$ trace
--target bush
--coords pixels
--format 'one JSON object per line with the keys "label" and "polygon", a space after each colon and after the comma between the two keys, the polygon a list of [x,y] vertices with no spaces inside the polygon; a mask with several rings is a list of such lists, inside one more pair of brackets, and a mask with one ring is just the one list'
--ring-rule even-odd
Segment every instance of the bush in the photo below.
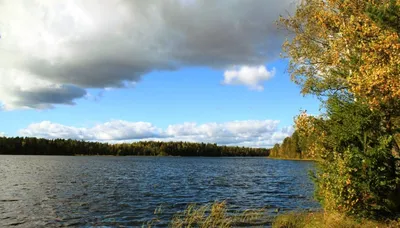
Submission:
{"label": "bush", "polygon": [[321,159],[316,173],[313,177],[316,183],[316,197],[322,204],[325,210],[342,212],[348,215],[371,218],[381,218],[395,215],[400,211],[399,196],[399,172],[396,164],[398,159],[392,154],[392,149],[395,142],[392,135],[386,131],[383,125],[383,114],[372,110],[361,102],[357,102],[352,99],[343,99],[343,97],[333,97],[326,102],[327,116],[323,119],[318,119],[313,128],[317,135],[321,135],[317,141],[319,146]]}
{"label": "bush", "polygon": [[356,216],[377,218],[395,215],[398,205],[396,201],[398,179],[396,173],[395,167],[393,163],[393,158],[388,147],[388,139],[383,138],[380,145],[375,148],[371,148],[366,154],[355,148],[348,148],[343,154],[335,153],[333,159],[324,160],[319,166],[320,168],[315,179],[317,184],[317,195],[325,208],[330,211],[334,210]]}

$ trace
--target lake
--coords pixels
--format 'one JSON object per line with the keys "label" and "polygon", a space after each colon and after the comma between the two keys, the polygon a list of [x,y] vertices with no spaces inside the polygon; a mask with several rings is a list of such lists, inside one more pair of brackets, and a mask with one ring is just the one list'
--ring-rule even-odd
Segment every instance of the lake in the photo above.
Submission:
{"label": "lake", "polygon": [[0,227],[52,227],[67,226],[80,227],[103,226],[118,226],[139,227],[155,217],[154,210],[161,207],[163,212],[160,216],[158,226],[165,226],[173,214],[185,208],[188,203],[205,203],[226,200],[230,210],[240,210],[265,207],[274,212],[278,207],[281,211],[299,209],[314,209],[320,206],[312,199],[313,185],[308,176],[308,170],[313,169],[314,162],[275,160],[264,158],[241,158],[169,157],[116,157],[78,156],[74,157],[52,156],[14,156],[2,155],[0,159]]}

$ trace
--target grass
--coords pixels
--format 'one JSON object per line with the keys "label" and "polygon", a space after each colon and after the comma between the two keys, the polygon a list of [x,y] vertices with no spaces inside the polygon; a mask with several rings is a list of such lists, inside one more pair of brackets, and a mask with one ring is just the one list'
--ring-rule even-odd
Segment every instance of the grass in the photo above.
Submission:
{"label": "grass", "polygon": [[[362,219],[357,219],[337,213],[317,212],[293,212],[283,213],[276,216],[267,214],[266,209],[248,210],[240,212],[229,210],[225,201],[203,205],[189,204],[186,209],[174,215],[169,223],[169,227],[178,228],[188,228],[192,227],[205,228],[210,228],[251,227],[260,227],[271,226],[274,228],[396,228],[400,227],[400,220],[377,221]],[[142,227],[154,227],[157,220],[153,220]],[[155,215],[162,212],[161,207],[155,210]]]}
{"label": "grass", "polygon": [[292,212],[290,213],[284,214],[277,216],[273,223],[272,227],[275,228],[396,228],[400,227],[400,220],[396,221],[392,220],[384,222],[363,219],[361,220],[340,214],[336,213],[314,212],[315,213],[305,212]]}
{"label": "grass", "polygon": [[[241,226],[241,227],[256,226],[263,227],[267,224],[271,225],[271,217],[267,215],[266,209],[249,210],[241,211],[242,212],[229,210],[225,201],[221,202],[216,202],[204,205],[190,204],[182,211],[174,215],[168,226],[175,228],[188,228],[192,227],[205,228],[212,228],[216,227],[221,228],[227,228]],[[158,219],[154,219],[141,227],[148,227],[146,228],[157,226]],[[154,214],[162,214],[162,209],[160,207],[155,210]]]}
{"label": "grass", "polygon": [[228,212],[227,206],[225,201],[221,202],[217,202],[210,204],[199,206],[195,204],[190,205],[182,212],[175,215],[170,223],[170,227],[175,227],[179,228],[188,227],[196,227],[203,228],[216,227],[227,228],[235,226],[257,225],[264,224],[267,217],[264,209],[254,210],[247,210],[241,213],[237,212],[237,213]]}

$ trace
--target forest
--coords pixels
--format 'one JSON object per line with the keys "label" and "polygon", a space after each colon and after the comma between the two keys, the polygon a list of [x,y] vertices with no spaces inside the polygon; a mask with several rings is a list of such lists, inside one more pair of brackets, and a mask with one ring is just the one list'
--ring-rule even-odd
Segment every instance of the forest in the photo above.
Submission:
{"label": "forest", "polygon": [[251,148],[232,146],[218,146],[217,144],[203,143],[179,142],[161,142],[153,141],[115,144],[81,141],[69,139],[52,139],[54,140],[28,137],[16,137],[14,138],[0,137],[0,154],[17,155],[68,155],[72,156],[77,155],[100,155],[123,156],[207,156],[211,157],[228,156],[268,156],[270,150],[263,148]]}

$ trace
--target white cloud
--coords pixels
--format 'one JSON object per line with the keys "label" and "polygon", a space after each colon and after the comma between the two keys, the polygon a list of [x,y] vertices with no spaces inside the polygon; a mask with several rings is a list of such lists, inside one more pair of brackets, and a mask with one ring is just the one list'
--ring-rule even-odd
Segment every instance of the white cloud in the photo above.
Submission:
{"label": "white cloud", "polygon": [[233,145],[257,147],[271,147],[276,143],[280,142],[286,137],[292,134],[292,128],[288,127],[282,128],[278,128],[279,121],[273,120],[258,120],[236,121],[221,123],[207,123],[203,124],[189,123],[170,125],[165,129],[158,128],[150,123],[144,122],[130,122],[118,120],[116,120],[96,125],[90,128],[82,128],[63,125],[46,121],[29,125],[27,128],[20,130],[20,134],[24,136],[50,138],[65,138],[112,142],[126,142],[142,140],[177,141],[203,142],[212,143],[216,143],[222,145]]}
{"label": "white cloud", "polygon": [[[272,0],[268,1],[252,0],[145,0],[111,0],[107,1],[89,0],[41,0],[35,1],[14,0],[0,2],[0,79],[0,100],[8,109],[23,108],[48,108],[56,104],[73,104],[74,100],[84,97],[88,88],[96,88],[100,89],[125,87],[130,82],[138,82],[145,73],[157,70],[176,70],[182,67],[199,66],[223,69],[236,65],[258,65],[278,56],[283,36],[276,28],[275,22],[279,15],[293,8],[292,0]],[[248,81],[240,78],[239,83]]]}
{"label": "white cloud", "polygon": [[93,139],[93,137],[86,128],[80,128],[67,126],[55,123],[48,121],[44,121],[39,123],[34,123],[30,125],[25,129],[19,131],[19,133],[25,136],[30,136],[48,138],[52,139],[53,138],[77,139],[84,139],[89,140]]}
{"label": "white cloud", "polygon": [[162,137],[162,130],[147,122],[130,122],[118,120],[113,121],[102,124],[97,125],[89,130],[94,140],[121,140],[136,139],[140,139],[156,137]]}
{"label": "white cloud", "polygon": [[156,137],[160,137],[161,133],[161,130],[155,127],[150,123],[144,122],[130,122],[118,120],[114,120],[106,123],[96,125],[91,128],[81,128],[68,126],[50,122],[51,121],[45,121],[38,123],[33,123],[26,128],[19,131],[20,134],[24,136],[28,136],[48,138],[60,138],[73,139],[92,140],[107,141],[118,140],[139,139]]}
{"label": "white cloud", "polygon": [[242,66],[232,70],[225,71],[224,75],[224,79],[223,83],[229,85],[245,85],[251,89],[260,91],[264,89],[263,83],[271,78],[275,75],[275,68],[270,71],[267,70],[266,67],[261,65],[262,66]]}
{"label": "white cloud", "polygon": [[248,120],[246,121],[236,121],[221,123],[208,123],[199,125],[195,123],[186,123],[168,126],[166,130],[166,136],[172,138],[172,140],[176,139],[184,141],[201,142],[207,142],[225,145],[239,145],[246,144],[255,146],[262,145],[269,145],[275,132],[281,132],[278,128],[279,121],[271,120]]}

